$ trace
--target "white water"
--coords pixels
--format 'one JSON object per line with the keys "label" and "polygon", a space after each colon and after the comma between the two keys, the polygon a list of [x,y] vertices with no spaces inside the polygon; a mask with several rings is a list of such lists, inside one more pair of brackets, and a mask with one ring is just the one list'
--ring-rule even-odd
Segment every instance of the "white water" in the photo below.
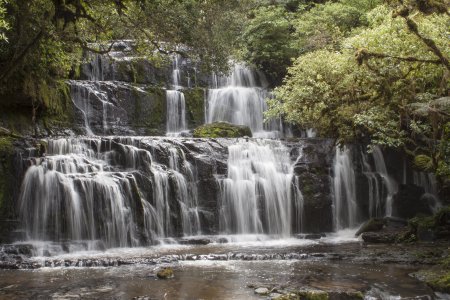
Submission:
{"label": "white water", "polygon": [[225,233],[237,233],[241,234],[258,233],[266,233],[287,236],[291,235],[292,219],[296,212],[292,212],[292,205],[299,207],[297,194],[292,192],[293,171],[289,157],[288,150],[280,142],[264,140],[250,141],[242,140],[229,147],[228,170],[227,178],[220,180],[221,189],[220,222],[221,231]]}
{"label": "white water", "polygon": [[421,201],[426,201],[428,198],[428,202],[430,205],[431,210],[435,213],[443,206],[438,197],[436,176],[432,173],[421,172],[413,171],[413,184],[423,187],[426,193],[422,197]]}
{"label": "white water", "polygon": [[175,137],[180,136],[183,132],[187,130],[186,123],[186,105],[184,93],[178,90],[182,89],[181,82],[181,76],[179,66],[179,56],[175,56],[173,59],[172,82],[172,90],[166,90],[167,112],[167,126],[166,135],[168,136]]}
{"label": "white water", "polygon": [[[37,159],[35,165],[28,168],[23,181],[20,202],[21,217],[30,240],[49,240],[58,241],[71,240],[100,241],[107,247],[124,247],[144,245],[158,238],[173,235],[176,229],[172,219],[173,209],[170,205],[171,199],[176,199],[179,203],[182,218],[181,231],[186,235],[200,234],[200,230],[193,168],[186,160],[183,150],[175,144],[159,146],[164,142],[131,138],[88,138],[84,139],[68,139],[50,140],[46,157],[41,159]],[[149,148],[165,152],[172,157],[169,168],[155,161],[150,151],[137,147],[142,144]]]}
{"label": "white water", "polygon": [[108,94],[97,87],[94,82],[82,81],[69,81],[71,89],[71,99],[77,109],[82,113],[84,121],[84,125],[87,135],[94,135],[93,129],[91,127],[91,122],[96,122],[99,116],[95,116],[95,111],[101,111],[101,126],[95,126],[102,131],[97,133],[106,134],[109,128],[108,119],[108,107],[113,105],[109,101]]}
{"label": "white water", "polygon": [[334,197],[334,210],[335,228],[338,230],[346,228],[352,228],[357,225],[357,221],[356,182],[355,173],[352,161],[351,152],[349,148],[345,147],[342,149],[336,146],[336,151],[333,169],[334,173],[333,187]]}
{"label": "white water", "polygon": [[179,136],[182,132],[186,130],[186,110],[185,97],[183,93],[179,91],[171,90],[166,90],[167,112],[167,136]]}
{"label": "white water", "polygon": [[214,76],[212,88],[208,91],[207,104],[206,122],[210,123],[222,121],[240,125],[244,125],[249,126],[252,131],[254,137],[276,138],[282,136],[282,125],[280,121],[276,120],[271,120],[264,124],[264,112],[267,110],[266,99],[270,97],[269,93],[265,88],[267,84],[264,77],[261,73],[255,72],[239,64],[235,64],[231,74],[227,77],[222,77]]}
{"label": "white water", "polygon": [[382,179],[383,185],[386,189],[386,201],[385,199],[386,207],[385,216],[392,216],[392,206],[393,196],[397,193],[398,189],[398,185],[393,178],[389,176],[384,160],[383,154],[378,146],[374,146],[372,154],[374,160],[375,170],[379,175]]}

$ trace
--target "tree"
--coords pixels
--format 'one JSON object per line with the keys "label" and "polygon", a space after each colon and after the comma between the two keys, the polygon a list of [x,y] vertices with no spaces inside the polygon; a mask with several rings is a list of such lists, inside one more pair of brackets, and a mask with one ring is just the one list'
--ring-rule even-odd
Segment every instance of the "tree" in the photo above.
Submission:
{"label": "tree", "polygon": [[[204,68],[223,70],[228,66],[228,59],[242,19],[238,17],[247,1],[206,0],[204,1],[190,0],[22,0],[8,1],[0,0],[0,24],[11,24],[10,28],[0,40],[0,96],[3,106],[21,106],[31,110],[33,123],[40,111],[46,111],[54,104],[58,105],[58,99],[49,99],[49,95],[54,95],[53,91],[76,70],[81,61],[83,52],[107,53],[112,49],[115,40],[126,39],[134,39],[136,43],[136,55],[159,58],[175,52],[194,58],[202,59]],[[3,7],[7,10],[8,14],[3,14]]]}
{"label": "tree", "polygon": [[[445,170],[448,149],[443,146],[446,135],[445,125],[450,118],[442,103],[448,103],[449,75],[445,60],[445,54],[450,52],[447,34],[450,21],[446,13],[424,13],[416,9],[414,13],[408,12],[407,18],[414,22],[414,31],[404,17],[398,18],[396,9],[385,5],[379,5],[365,15],[366,25],[350,31],[348,38],[336,38],[337,45],[325,43],[317,50],[299,56],[288,70],[288,75],[281,86],[275,90],[276,97],[270,103],[269,116],[283,116],[288,120],[304,127],[315,127],[324,136],[335,137],[342,143],[363,139],[373,144],[402,148],[413,157],[418,157],[417,166],[440,175],[450,173]],[[440,177],[441,183],[450,179]]]}
{"label": "tree", "polygon": [[254,10],[250,19],[249,19],[241,38],[243,47],[243,53],[242,58],[246,61],[254,65],[265,73],[269,77],[269,81],[274,85],[277,85],[285,75],[287,67],[291,64],[291,59],[298,55],[298,52],[292,44],[292,34],[294,29],[291,24],[292,14],[288,12],[281,6],[261,6]]}

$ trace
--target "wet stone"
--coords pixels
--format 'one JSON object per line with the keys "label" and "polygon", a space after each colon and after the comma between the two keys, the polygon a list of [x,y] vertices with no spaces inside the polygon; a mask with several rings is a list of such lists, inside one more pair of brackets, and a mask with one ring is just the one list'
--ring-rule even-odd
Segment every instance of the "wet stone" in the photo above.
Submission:
{"label": "wet stone", "polygon": [[271,293],[269,296],[271,300],[273,299],[274,300],[278,299],[282,299],[284,295],[279,293]]}
{"label": "wet stone", "polygon": [[254,290],[255,294],[262,295],[267,295],[269,293],[269,289],[265,288],[257,288]]}

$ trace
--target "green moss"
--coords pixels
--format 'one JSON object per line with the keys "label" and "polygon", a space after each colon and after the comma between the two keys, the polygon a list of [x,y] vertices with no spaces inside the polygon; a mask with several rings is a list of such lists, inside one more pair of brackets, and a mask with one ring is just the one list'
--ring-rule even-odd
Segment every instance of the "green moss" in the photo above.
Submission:
{"label": "green moss", "polygon": [[146,70],[143,64],[143,60],[141,59],[136,59],[131,62],[131,68],[133,75],[132,81],[136,83],[141,83],[139,84],[145,83],[146,80],[145,75]]}
{"label": "green moss", "polygon": [[410,219],[408,224],[410,228],[409,234],[418,237],[420,232],[429,231],[433,232],[437,239],[448,239],[450,236],[449,231],[450,233],[450,206],[448,206],[440,209],[435,215],[431,216],[420,216]]}
{"label": "green moss", "polygon": [[309,291],[300,291],[299,294],[300,298],[306,300],[328,300],[329,298],[329,296],[327,292],[316,290],[313,290]]}
{"label": "green moss", "polygon": [[249,127],[245,126],[236,125],[224,122],[219,122],[215,123],[207,124],[197,127],[194,131],[193,136],[199,138],[221,138],[219,137],[228,138],[234,138],[247,136],[251,137],[252,135],[251,131]]}
{"label": "green moss", "polygon": [[446,293],[450,293],[450,272],[447,272],[443,274],[438,276],[433,279],[427,281],[426,283],[434,290],[440,292]]}
{"label": "green moss", "polygon": [[157,272],[157,277],[161,279],[167,279],[172,278],[174,277],[174,273],[172,268],[167,267],[162,269]]}
{"label": "green moss", "polygon": [[205,106],[204,101],[205,93],[203,89],[199,88],[194,88],[196,89],[192,89],[184,90],[183,92],[185,96],[188,124],[190,128],[194,128],[203,124],[204,124]]}
{"label": "green moss", "polygon": [[307,199],[309,199],[313,197],[314,195],[314,183],[312,178],[310,177],[306,177],[302,176],[300,184],[301,185],[302,195]]}
{"label": "green moss", "polygon": [[51,132],[53,128],[63,129],[72,127],[74,116],[73,104],[71,98],[69,85],[65,81],[61,81],[56,83],[54,87],[48,88],[45,94],[46,96],[46,108],[43,112],[39,119],[41,121],[44,128]]}
{"label": "green moss", "polygon": [[132,89],[134,104],[134,111],[130,111],[130,113],[133,117],[133,126],[136,128],[144,128],[145,134],[150,135],[157,135],[165,132],[166,110],[166,97],[164,89],[157,87],[145,87],[146,94],[142,93],[137,90]]}
{"label": "green moss", "polygon": [[12,158],[14,154],[14,144],[15,138],[8,136],[2,136],[0,139],[0,218],[8,217],[11,213],[11,209],[12,203],[9,201],[11,193],[11,188],[10,179],[12,175],[12,171],[14,167],[12,163]]}
{"label": "green moss", "polygon": [[13,144],[14,138],[5,136],[6,137],[0,137],[0,153],[4,154],[8,154],[13,152],[14,148],[13,149]]}

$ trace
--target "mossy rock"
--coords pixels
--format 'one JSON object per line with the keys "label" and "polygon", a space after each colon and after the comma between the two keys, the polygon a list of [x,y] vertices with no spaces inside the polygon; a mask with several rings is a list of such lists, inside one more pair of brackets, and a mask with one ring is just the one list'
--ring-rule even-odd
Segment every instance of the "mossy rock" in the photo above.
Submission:
{"label": "mossy rock", "polygon": [[329,295],[327,292],[319,290],[308,290],[306,291],[301,291],[298,293],[300,297],[300,299],[309,300],[327,300],[329,299]]}
{"label": "mossy rock", "polygon": [[169,279],[174,277],[174,273],[172,268],[168,267],[162,269],[157,272],[157,277],[160,279]]}
{"label": "mossy rock", "polygon": [[427,281],[427,283],[433,290],[444,293],[450,293],[450,272],[448,272],[444,274],[440,276],[439,275],[436,279],[429,281]]}
{"label": "mossy rock", "polygon": [[435,215],[431,216],[420,216],[410,219],[408,224],[410,228],[410,235],[414,235],[417,240],[429,240],[429,236],[431,236],[431,240],[438,239],[442,239],[441,240],[450,238],[450,206],[447,206],[440,209]]}
{"label": "mossy rock", "polygon": [[360,228],[355,234],[356,238],[357,237],[363,233],[367,232],[371,232],[380,231],[386,225],[386,221],[385,219],[375,218],[371,218],[370,220],[363,224]]}
{"label": "mossy rock", "polygon": [[14,167],[13,158],[15,151],[14,146],[15,138],[8,136],[0,136],[0,219],[5,218],[9,218],[13,212],[13,208],[14,206],[11,200],[13,192],[13,186],[12,186],[14,174]]}
{"label": "mossy rock", "polygon": [[242,137],[246,136],[251,137],[252,133],[249,127],[247,126],[231,124],[226,122],[215,122],[217,123],[206,124],[196,128],[194,131],[193,136],[197,138],[235,138]]}
{"label": "mossy rock", "polygon": [[443,270],[442,265],[438,265],[428,270],[421,270],[413,274],[415,277],[424,282],[432,289],[436,292],[446,293],[450,293],[450,270]]}
{"label": "mossy rock", "polygon": [[204,124],[205,108],[204,97],[205,99],[205,91],[199,87],[194,89],[190,89],[182,90],[185,96],[187,115],[188,122],[189,128],[195,128],[200,125]]}

